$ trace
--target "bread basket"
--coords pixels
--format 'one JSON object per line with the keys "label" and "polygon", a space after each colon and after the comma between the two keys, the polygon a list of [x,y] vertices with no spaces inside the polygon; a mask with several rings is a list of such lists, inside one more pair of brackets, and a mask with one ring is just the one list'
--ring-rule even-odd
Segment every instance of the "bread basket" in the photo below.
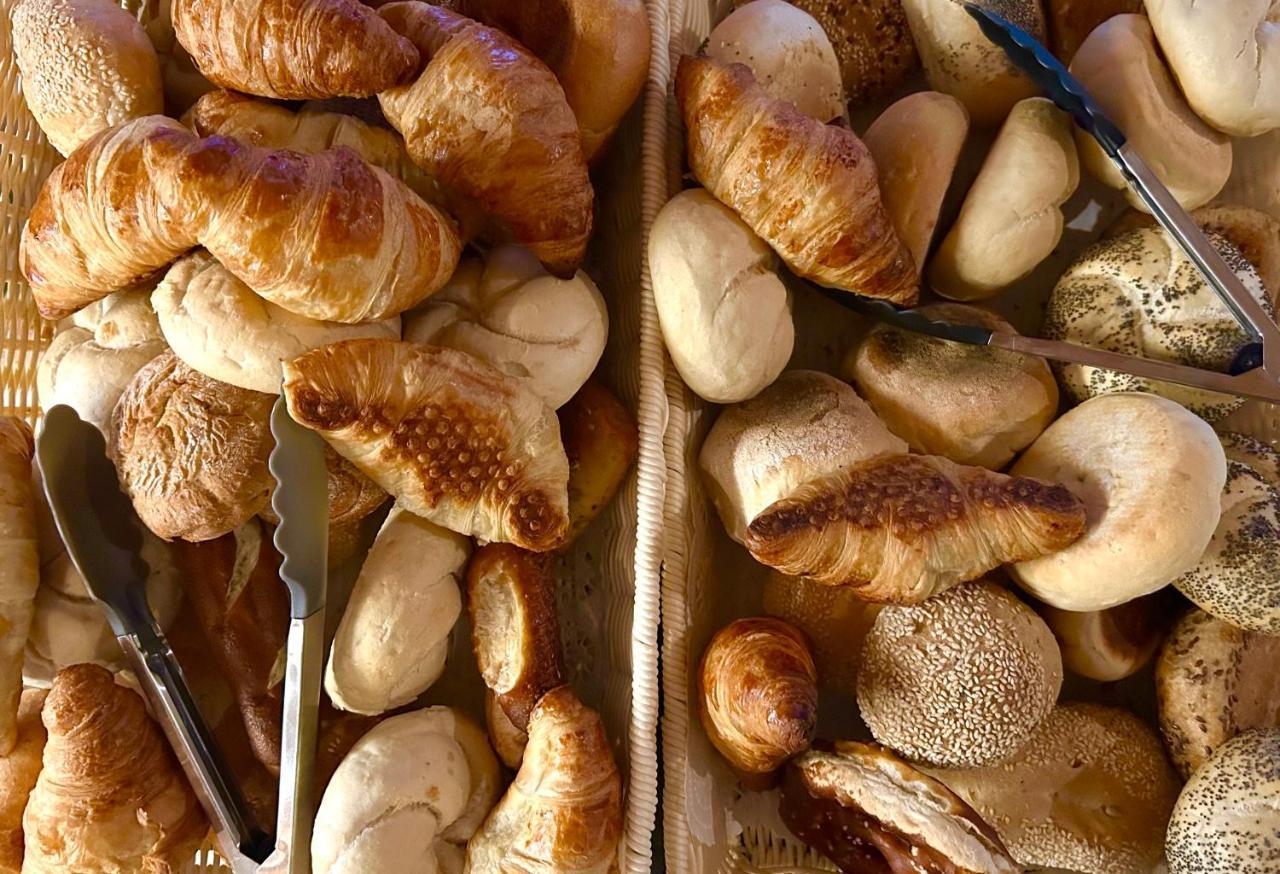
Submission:
{"label": "bread basket", "polygon": [[[653,342],[657,324],[650,305],[641,311],[641,217],[651,218],[663,201],[642,197],[639,154],[653,152],[655,140],[638,106],[621,128],[608,158],[595,174],[599,218],[587,265],[609,303],[610,339],[599,374],[638,415],[641,426],[641,460],[622,493],[563,558],[560,595],[563,638],[575,688],[585,701],[599,708],[609,730],[624,778],[626,799],[618,870],[630,874],[650,871],[652,835],[658,803],[657,723],[658,719],[658,619],[662,481],[665,469],[661,443],[665,417],[660,347]],[[17,248],[22,226],[45,177],[60,160],[26,108],[12,52],[9,19],[17,0],[0,0],[0,188],[3,192],[3,289],[0,293],[0,414],[19,415],[34,424],[40,413],[36,390],[37,361],[53,336],[53,326],[40,318],[18,265]],[[650,3],[655,51],[665,50],[665,3]],[[194,871],[225,870],[211,845],[204,847],[193,864]],[[651,75],[646,105],[660,105],[666,79]]]}
{"label": "bread basket", "polygon": [[[744,790],[708,740],[699,720],[696,669],[711,634],[734,618],[762,613],[761,592],[767,571],[727,537],[704,488],[698,469],[698,450],[718,409],[691,393],[664,352],[660,353],[667,404],[665,492],[662,541],[663,833],[667,868],[674,874],[831,871],[835,867],[794,838],[779,818],[777,793]],[[667,40],[662,58],[655,56],[646,115],[648,122],[644,169],[646,214],[686,186],[683,132],[671,86],[680,54],[696,52],[716,23],[733,9],[733,0],[669,0],[654,4]],[[1042,304],[1062,270],[1124,209],[1123,197],[1082,173],[1081,187],[1063,208],[1068,226],[1055,252],[1031,274],[994,302],[1003,316],[1025,333],[1038,329]],[[808,289],[794,288],[795,350],[788,368],[809,368],[840,374],[842,358],[867,325]],[[1068,678],[1061,700],[1105,700],[1150,716],[1154,705],[1150,669],[1107,689],[1075,677]],[[982,161],[994,131],[971,131],[938,224],[945,231]],[[820,701],[819,737],[869,739],[853,699],[823,692]],[[1280,408],[1251,401],[1221,424],[1276,443],[1280,438]],[[1265,179],[1234,178],[1223,196],[1265,210],[1270,189]],[[861,131],[892,99],[855,111],[854,130]],[[663,343],[657,324],[650,322],[643,340],[646,348]],[[918,75],[902,93],[927,87]],[[646,295],[651,293],[645,261]]]}

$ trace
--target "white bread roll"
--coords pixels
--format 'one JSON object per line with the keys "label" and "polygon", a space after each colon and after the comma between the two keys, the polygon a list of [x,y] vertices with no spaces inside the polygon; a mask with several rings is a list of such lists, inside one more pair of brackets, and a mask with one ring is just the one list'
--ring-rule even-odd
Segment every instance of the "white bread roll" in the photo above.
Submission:
{"label": "white bread roll", "polygon": [[968,114],[962,103],[953,97],[938,92],[924,91],[908,95],[886,108],[868,128],[862,138],[875,162],[882,200],[899,238],[910,252],[919,272],[923,269],[940,210],[969,128]]}
{"label": "white bread roll", "polygon": [[361,714],[378,714],[412,702],[438,679],[444,668],[452,629],[462,609],[459,578],[470,554],[470,540],[439,527],[397,506],[389,514],[364,562],[335,635],[325,674],[325,689],[336,707]]}
{"label": "white bread roll", "polygon": [[[1232,159],[1230,140],[1201,121],[1186,102],[1159,55],[1151,25],[1143,15],[1125,14],[1110,18],[1092,32],[1074,56],[1069,68],[1096,100],[1100,107],[1124,132],[1128,140],[1185,209],[1193,209],[1210,201],[1223,187],[1230,175]],[[1075,130],[1082,163],[1098,179],[1113,188],[1124,190],[1131,205],[1146,212],[1150,210],[1128,186],[1122,174],[1093,138],[1082,130]]]}
{"label": "white bread roll", "polygon": [[376,725],[353,746],[334,773],[318,806],[311,848],[313,874],[371,874],[375,872],[460,872],[460,852],[496,801],[499,779],[498,764],[482,730],[459,712],[447,707],[429,707],[390,718]]}
{"label": "white bread roll", "polygon": [[1216,435],[1206,423],[1174,402],[1149,394],[1123,393],[1098,396],[1075,408],[1051,425],[1011,468],[1015,475],[1036,477],[1064,484],[1086,503],[1087,526],[1083,537],[1059,552],[1011,566],[1012,575],[1023,588],[1041,600],[1061,609],[1081,611],[1105,609],[1158,590],[1197,564],[1220,520],[1220,498],[1226,479],[1226,458]]}
{"label": "white bread roll", "polygon": [[316,320],[290,312],[258,296],[209,254],[200,249],[172,265],[150,298],[164,336],[173,350],[188,366],[212,378],[238,387],[270,394],[279,394],[282,380],[281,363],[320,346],[344,340],[367,338],[399,339],[400,317],[362,324],[342,324]]}
{"label": "white bread roll", "polygon": [[1027,275],[1055,249],[1063,233],[1064,218],[1060,208],[1079,185],[1079,167],[1070,118],[1044,97],[1032,97],[1015,104],[1004,123],[964,201],[958,217],[930,264],[929,281],[938,294],[956,300],[976,300],[992,296]]}
{"label": "white bread roll", "polygon": [[666,346],[682,378],[697,395],[715,403],[732,403],[752,398],[776,379],[792,354],[794,338],[790,296],[776,272],[777,260],[771,249],[731,210],[702,189],[691,189],[678,194],[661,209],[652,226],[649,239],[649,261],[655,300]]}
{"label": "white bread roll", "polygon": [[[1190,260],[1162,228],[1139,228],[1086,249],[1058,281],[1046,306],[1043,334],[1049,338],[1125,354],[1191,365],[1226,372],[1238,349],[1250,340]],[[1242,403],[1238,397],[1141,378],[1115,371],[1078,364],[1064,364],[1057,369],[1064,388],[1075,400],[1115,391],[1149,391],[1174,400],[1211,421],[1220,419]],[[1231,268],[1254,297],[1270,307],[1257,272],[1226,239],[1210,232],[1209,236]]]}
{"label": "white bread roll", "polygon": [[700,450],[699,461],[709,492],[730,537],[744,543],[748,525],[761,511],[806,483],[870,458],[907,452],[907,443],[892,434],[848,384],[818,371],[788,371],[755,399],[725,409],[712,427]]}
{"label": "white bread roll", "polygon": [[[931,89],[955,96],[965,105],[974,124],[978,126],[993,126],[1000,123],[1018,101],[1037,94],[1037,87],[1010,62],[1003,52],[983,35],[977,23],[960,4],[949,0],[902,0],[911,31]],[[1042,42],[1046,40],[1046,24],[1040,0],[1001,0],[993,5],[999,12]]]}
{"label": "white bread roll", "polygon": [[1145,9],[1164,55],[1190,105],[1200,117],[1219,130],[1234,136],[1251,137],[1280,127],[1280,27],[1273,0],[1241,0],[1228,4],[1198,4],[1193,0],[1147,0]]}
{"label": "white bread roll", "polygon": [[756,79],[770,95],[789,102],[802,112],[825,123],[846,115],[841,72],[832,43],[820,25],[811,15],[783,0],[754,0],[731,13],[712,30],[706,45],[706,54],[724,64],[741,63],[750,67]]}
{"label": "white bread roll", "polygon": [[167,348],[159,325],[149,303],[147,291],[122,291],[109,296],[74,315],[69,326],[59,333],[40,358],[37,371],[37,388],[41,406],[46,409],[58,404],[70,405],[83,420],[95,425],[105,434],[109,433],[112,412],[118,399],[137,371]]}
{"label": "white bread roll", "polygon": [[591,279],[582,271],[565,281],[548,274],[530,252],[513,244],[492,249],[484,258],[464,261],[446,286],[404,317],[405,340],[455,349],[474,356],[523,381],[555,410],[569,400],[593,372],[604,350],[608,332],[608,316],[605,301]]}

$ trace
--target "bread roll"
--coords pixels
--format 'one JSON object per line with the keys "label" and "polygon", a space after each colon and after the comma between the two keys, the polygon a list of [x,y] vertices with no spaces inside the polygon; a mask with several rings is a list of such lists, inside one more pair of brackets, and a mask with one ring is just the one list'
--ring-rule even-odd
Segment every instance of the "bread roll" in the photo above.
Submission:
{"label": "bread roll", "polygon": [[71,406],[81,419],[94,425],[107,436],[110,432],[112,412],[120,396],[139,369],[166,349],[166,343],[144,289],[113,294],[72,316],[72,325],[59,332],[41,356],[37,367],[37,388],[41,406],[46,410],[59,403]]}
{"label": "bread roll", "polygon": [[1171,589],[1161,589],[1155,593],[1102,610],[1079,612],[1059,609],[1043,603],[1036,604],[1037,610],[1053,632],[1060,646],[1064,665],[1075,674],[1101,682],[1115,682],[1139,672],[1150,662],[1176,617],[1175,610],[1181,609],[1183,603]]}
{"label": "bread roll", "polygon": [[386,719],[359,739],[335,771],[317,809],[311,849],[314,874],[361,874],[418,867],[424,870],[455,870],[447,864],[470,839],[496,798],[499,786],[498,765],[482,731],[458,711],[446,707],[429,707]]}
{"label": "bread roll", "polygon": [[1197,6],[1193,0],[1151,0],[1145,8],[1161,49],[1186,98],[1197,114],[1217,129],[1237,137],[1252,137],[1280,127],[1280,38],[1276,32],[1276,19],[1270,0],[1252,0],[1232,6],[1229,10],[1212,10]]}
{"label": "bread roll", "polygon": [[657,214],[649,233],[649,264],[654,297],[666,347],[682,378],[696,394],[713,403],[733,403],[752,398],[775,380],[791,356],[794,340],[790,293],[776,273],[777,259],[771,249],[735,213],[702,189],[690,189],[677,195]]}
{"label": "bread roll", "polygon": [[[1196,268],[1163,228],[1140,228],[1111,240],[1104,240],[1085,250],[1060,278],[1046,305],[1043,333],[1046,337],[1135,356],[1168,361],[1226,372],[1239,349],[1250,339]],[[1063,387],[1075,401],[1115,391],[1149,391],[1171,399],[1212,421],[1223,417],[1242,403],[1238,397],[1156,381],[1086,365],[1066,364],[1057,367]],[[1267,309],[1271,308],[1256,270],[1224,238],[1209,236],[1239,280]]]}
{"label": "bread roll", "polygon": [[470,541],[397,507],[388,515],[362,566],[334,638],[325,674],[325,689],[333,703],[341,709],[364,714],[378,714],[411,703],[438,679],[444,668],[452,630],[462,608],[459,578],[470,553]]}
{"label": "bread roll", "polygon": [[919,273],[923,270],[941,207],[969,128],[968,114],[962,103],[948,95],[930,91],[911,94],[892,104],[880,114],[863,135],[863,140],[875,161],[882,200],[897,234],[909,251]]}
{"label": "bread roll", "polygon": [[[332,446],[325,444],[324,453],[326,472],[326,489],[328,500],[329,538],[331,547],[335,540],[341,541],[351,533],[351,529],[357,529],[361,521],[383,505],[390,496],[349,461],[341,456]],[[258,515],[271,526],[279,526],[280,520],[270,500]],[[273,499],[278,483],[273,480],[271,491]],[[331,560],[330,564],[335,566],[341,562]],[[367,547],[368,543],[360,543],[360,547]],[[359,536],[358,529],[354,535]]]}
{"label": "bread roll", "polygon": [[801,112],[825,123],[846,116],[840,68],[832,44],[816,20],[806,12],[784,0],[756,0],[733,11],[712,30],[704,49],[709,56],[724,64],[741,63],[749,67],[758,81],[771,96],[790,102]]}
{"label": "bread roll", "polygon": [[211,379],[187,367],[171,352],[165,352],[140,370],[121,397],[114,414],[110,448],[124,488],[144,524],[162,539],[209,540],[230,532],[258,513],[268,501],[274,481],[267,468],[267,458],[274,444],[268,425],[273,396],[231,386]]}
{"label": "bread roll", "polygon": [[1050,45],[1055,56],[1064,64],[1069,64],[1081,44],[1096,27],[1115,15],[1126,13],[1141,13],[1143,9],[1143,0],[1046,0],[1045,4],[1049,25]]}
{"label": "bread roll", "polygon": [[14,58],[22,77],[22,92],[31,111],[53,147],[66,157],[92,135],[126,121],[164,112],[159,60],[141,25],[115,3],[98,0],[23,0],[11,7]]}
{"label": "bread roll", "polygon": [[352,325],[321,321],[296,314],[260,297],[207,252],[199,250],[174,263],[150,297],[166,341],[187,366],[211,378],[244,389],[269,394],[281,393],[281,363],[315,348],[345,339],[374,338],[399,339],[402,326],[397,315],[380,321]]}
{"label": "bread roll", "polygon": [[1214,432],[1205,422],[1171,401],[1145,394],[1125,393],[1099,396],[1068,412],[1041,435],[1011,469],[1015,475],[1042,477],[1069,484],[1085,504],[1088,522],[1083,537],[1058,553],[1012,565],[1011,572],[1022,587],[1041,600],[1059,608],[1079,611],[1105,609],[1160,589],[1197,564],[1219,521],[1221,493],[1226,479],[1226,459]]}
{"label": "bread roll", "polygon": [[[907,441],[913,451],[942,455],[959,463],[1000,469],[1044,430],[1057,414],[1059,398],[1057,385],[1048,364],[1042,359],[1015,353],[948,342],[881,324],[873,328],[847,360],[846,367],[860,391],[890,430]],[[1013,333],[1013,327],[991,312],[960,304],[935,304],[920,309],[928,316],[958,324],[973,324]]]}
{"label": "bread roll", "polygon": [[47,738],[47,732],[41,720],[41,711],[47,693],[42,689],[23,689],[17,719],[17,740],[13,749],[0,760],[0,874],[21,874],[24,840],[22,826],[22,815],[41,769],[43,749]]}
{"label": "bread roll", "polygon": [[[1036,86],[1009,61],[1001,50],[988,40],[962,6],[949,0],[902,0],[907,18],[930,88],[954,96],[964,104],[975,126],[992,126],[1000,123],[1015,103],[1037,93]],[[1039,0],[998,0],[988,5],[1043,43],[1046,36],[1045,18]]]}
{"label": "bread roll", "polygon": [[525,748],[528,742],[527,732],[515,726],[502,708],[494,691],[486,687],[485,694],[485,716],[490,742],[502,763],[508,768],[518,769],[522,761]]}
{"label": "bread roll", "polygon": [[36,531],[36,511],[32,485],[32,468],[34,441],[31,428],[25,421],[9,416],[0,416],[0,756],[7,755],[17,743],[17,723],[22,685],[23,655],[32,618],[34,600],[39,580],[39,556]]}
{"label": "bread roll", "polygon": [[608,332],[608,314],[604,299],[586,272],[578,271],[571,279],[559,279],[547,273],[529,251],[512,244],[491,249],[484,258],[465,261],[440,291],[405,316],[404,339],[415,342],[457,349],[489,363],[507,375],[523,381],[554,410],[569,400],[593,372],[604,350]]}
{"label": "bread roll", "polygon": [[[1123,130],[1131,147],[1137,151],[1185,209],[1193,209],[1207,203],[1224,187],[1232,166],[1231,146],[1226,136],[1203,123],[1189,107],[1159,55],[1151,25],[1143,15],[1126,14],[1114,16],[1096,28],[1082,44],[1070,64],[1070,70],[1094,98],[1103,111]],[[1128,186],[1122,174],[1092,137],[1077,129],[1076,138],[1082,163],[1092,174],[1107,185],[1125,191],[1130,204],[1143,211],[1150,210]]]}
{"label": "bread roll", "polygon": [[960,213],[930,264],[929,281],[936,292],[954,300],[974,300],[990,297],[1026,276],[1055,249],[1063,233],[1064,219],[1061,208],[1079,184],[1079,170],[1070,117],[1044,97],[1034,97],[1018,102],[1011,110],[965,198]]}
{"label": "bread roll", "polygon": [[568,500],[569,532],[563,550],[571,544],[609,504],[622,486],[638,455],[639,436],[636,421],[630,410],[601,383],[593,379],[588,381],[571,400],[557,411],[563,447],[569,464]]}

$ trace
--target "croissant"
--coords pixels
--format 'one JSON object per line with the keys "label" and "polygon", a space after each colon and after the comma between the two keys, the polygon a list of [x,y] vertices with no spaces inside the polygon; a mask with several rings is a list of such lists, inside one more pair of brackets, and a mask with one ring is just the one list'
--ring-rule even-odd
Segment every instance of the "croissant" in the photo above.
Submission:
{"label": "croissant", "polygon": [[343,96],[365,98],[405,80],[416,70],[420,59],[412,44],[395,34],[372,10],[355,0],[173,0],[171,15],[176,36],[205,77],[224,88],[280,99],[301,99]]}
{"label": "croissant", "polygon": [[153,174],[160,201],[213,256],[261,296],[290,311],[316,319],[351,323],[376,320],[395,315],[421,301],[446,283],[457,264],[461,243],[450,220],[384,171],[370,166],[351,150],[340,148],[313,155],[264,149],[219,136],[200,138],[181,128],[163,131],[148,140],[145,152],[146,167]]}
{"label": "croissant", "polygon": [[43,749],[48,736],[41,719],[41,712],[46,695],[43,689],[26,688],[22,693],[17,722],[17,742],[12,751],[0,759],[0,874],[19,874],[22,866],[24,841],[22,827],[23,812],[41,769]]}
{"label": "croissant", "polygon": [[140,872],[144,874],[174,874],[188,869],[209,825],[158,727],[150,718],[139,695],[116,684],[110,671],[84,663],[64,670],[55,678],[45,703],[42,717],[49,736],[43,754],[43,769],[30,796],[22,821],[26,840],[23,874],[75,874],[79,872]]}
{"label": "croissant", "polygon": [[505,874],[509,872],[554,872],[558,874],[605,874],[616,864],[616,849],[622,828],[621,780],[602,721],[596,712],[581,703],[569,687],[562,686],[547,693],[532,713],[524,758],[513,783],[467,845],[466,870],[471,874]]}
{"label": "croissant", "polygon": [[817,671],[804,635],[790,624],[774,618],[737,619],[716,633],[704,654],[700,671],[701,721],[713,745],[739,771],[750,778],[767,778],[790,757],[808,748],[814,737],[817,719]]}
{"label": "croissant", "polygon": [[36,518],[31,469],[34,445],[31,429],[24,421],[0,415],[0,755],[9,755],[17,741],[17,718],[20,702],[24,653],[34,608],[34,602],[39,579],[39,559],[36,534]]}
{"label": "croissant", "polygon": [[410,38],[429,63],[414,83],[378,94],[387,120],[404,135],[410,157],[433,177],[496,218],[513,239],[533,252],[550,271],[565,279],[573,275],[583,257],[593,222],[593,194],[575,118],[553,73],[528,50],[504,34],[448,10],[412,0],[385,5],[379,11],[394,29]]}
{"label": "croissant", "polygon": [[193,246],[196,242],[160,208],[152,178],[143,163],[143,148],[148,139],[163,130],[182,131],[178,122],[161,116],[148,116],[98,133],[83,143],[47,178],[38,195],[19,242],[19,267],[29,282],[41,316],[56,321],[110,293],[139,283]]}
{"label": "croissant", "polygon": [[1041,556],[1064,548],[1083,535],[1086,519],[1083,503],[1063,486],[1025,477],[1011,477],[981,468],[959,465],[941,457],[902,454],[877,457],[809,482],[766,508],[749,524],[746,545],[756,559],[789,575],[804,576],[824,584],[851,586],[857,596],[871,602],[914,604],[964,581],[975,579],[1001,564]]}
{"label": "croissant", "polygon": [[568,528],[567,494],[568,464],[553,411],[525,385],[473,357],[454,350],[391,340],[350,340],[321,347],[284,364],[284,393],[292,417],[301,424],[319,432],[336,450],[397,499],[404,508],[450,530],[489,541],[510,542],[535,551],[552,550],[565,540]]}
{"label": "croissant", "polygon": [[880,197],[875,165],[869,151],[851,131],[806,117],[787,102],[769,96],[744,64],[724,65],[704,57],[683,56],[678,66],[675,90],[686,128],[688,163],[697,180],[765,239],[794,272],[815,282],[908,306],[918,297],[918,273],[908,250],[897,237]]}

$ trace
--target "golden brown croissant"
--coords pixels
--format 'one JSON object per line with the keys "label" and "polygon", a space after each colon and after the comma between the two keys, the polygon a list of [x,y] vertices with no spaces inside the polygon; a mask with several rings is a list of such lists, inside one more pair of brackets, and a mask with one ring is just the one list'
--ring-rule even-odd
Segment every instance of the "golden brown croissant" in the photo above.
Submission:
{"label": "golden brown croissant", "polygon": [[17,718],[22,687],[23,661],[39,578],[39,556],[37,547],[36,518],[31,469],[34,447],[32,432],[27,423],[12,417],[0,416],[0,755],[7,755],[17,743]]}
{"label": "golden brown croissant", "polygon": [[704,57],[683,56],[676,76],[676,94],[686,127],[688,163],[698,181],[764,238],[795,273],[819,283],[902,304],[915,303],[919,280],[910,253],[897,237],[880,197],[875,165],[869,151],[851,131],[806,117],[789,103],[769,96],[744,64],[724,65]]}
{"label": "golden brown croissant", "polygon": [[593,223],[593,194],[573,112],[552,72],[526,49],[501,32],[444,9],[411,0],[384,5],[378,12],[399,32],[408,37],[429,62],[416,82],[378,94],[380,103],[390,123],[404,135],[409,154],[423,169],[458,195],[473,201],[503,224],[502,232],[532,251],[550,271],[566,279],[574,273],[583,257]]}
{"label": "golden brown croissant", "polygon": [[713,745],[742,775],[764,781],[791,756],[807,749],[814,737],[817,719],[817,671],[804,634],[785,622],[771,618],[751,618],[734,621],[717,632],[703,655],[699,676],[701,722]]}
{"label": "golden brown croissant", "polygon": [[162,130],[146,142],[146,166],[154,178],[161,203],[214,257],[261,296],[293,312],[317,319],[352,323],[382,319],[406,310],[443,286],[455,269],[462,245],[450,220],[384,171],[370,166],[350,149],[340,148],[313,155],[264,149],[219,136],[199,138],[182,128]]}
{"label": "golden brown croissant", "polygon": [[31,794],[23,818],[26,847],[23,874],[69,874],[106,871],[170,874],[187,870],[208,828],[203,812],[162,735],[137,694],[116,684],[110,671],[84,663],[64,670],[55,678],[42,713],[48,733],[42,771]]}
{"label": "golden brown croissant", "polygon": [[404,508],[450,530],[490,541],[510,542],[535,551],[552,550],[563,542],[568,531],[567,496],[568,466],[554,413],[528,387],[477,359],[455,350],[389,340],[352,340],[321,347],[284,364],[284,392],[291,415],[298,422],[321,433],[330,444],[400,502]]}
{"label": "golden brown croissant", "polygon": [[111,293],[139,283],[194,245],[195,241],[161,209],[151,175],[143,165],[144,142],[161,130],[183,130],[177,122],[161,116],[149,116],[100,132],[79,146],[45,181],[22,232],[18,263],[30,284],[39,311],[46,319],[59,319]]}
{"label": "golden brown croissant", "polygon": [[529,739],[517,777],[467,846],[466,870],[471,874],[504,874],[508,872],[542,872],[558,874],[606,874],[616,863],[616,850],[622,827],[621,780],[602,721],[596,712],[582,704],[568,686],[547,692],[533,712],[529,725]]}
{"label": "golden brown croissant", "polygon": [[825,584],[851,586],[864,601],[915,604],[956,584],[976,578],[1003,563],[1036,557],[1065,548],[1082,535],[1086,522],[1083,503],[1065,487],[1026,477],[1011,477],[976,467],[960,466],[940,456],[900,455],[881,456],[807,483],[765,509],[749,525],[746,545],[756,559],[789,575],[804,576]]}
{"label": "golden brown croissant", "polygon": [[42,753],[48,736],[41,718],[41,711],[46,695],[45,690],[29,688],[23,691],[18,712],[16,745],[10,753],[0,759],[0,874],[19,874],[22,868],[24,843],[22,827],[23,813],[42,766]]}
{"label": "golden brown croissant", "polygon": [[408,41],[396,35],[372,10],[355,0],[172,0],[172,21],[178,40],[189,53],[202,74],[217,85],[252,94],[283,99],[301,99],[340,96],[367,97],[400,83],[413,74],[419,63],[418,53]]}

